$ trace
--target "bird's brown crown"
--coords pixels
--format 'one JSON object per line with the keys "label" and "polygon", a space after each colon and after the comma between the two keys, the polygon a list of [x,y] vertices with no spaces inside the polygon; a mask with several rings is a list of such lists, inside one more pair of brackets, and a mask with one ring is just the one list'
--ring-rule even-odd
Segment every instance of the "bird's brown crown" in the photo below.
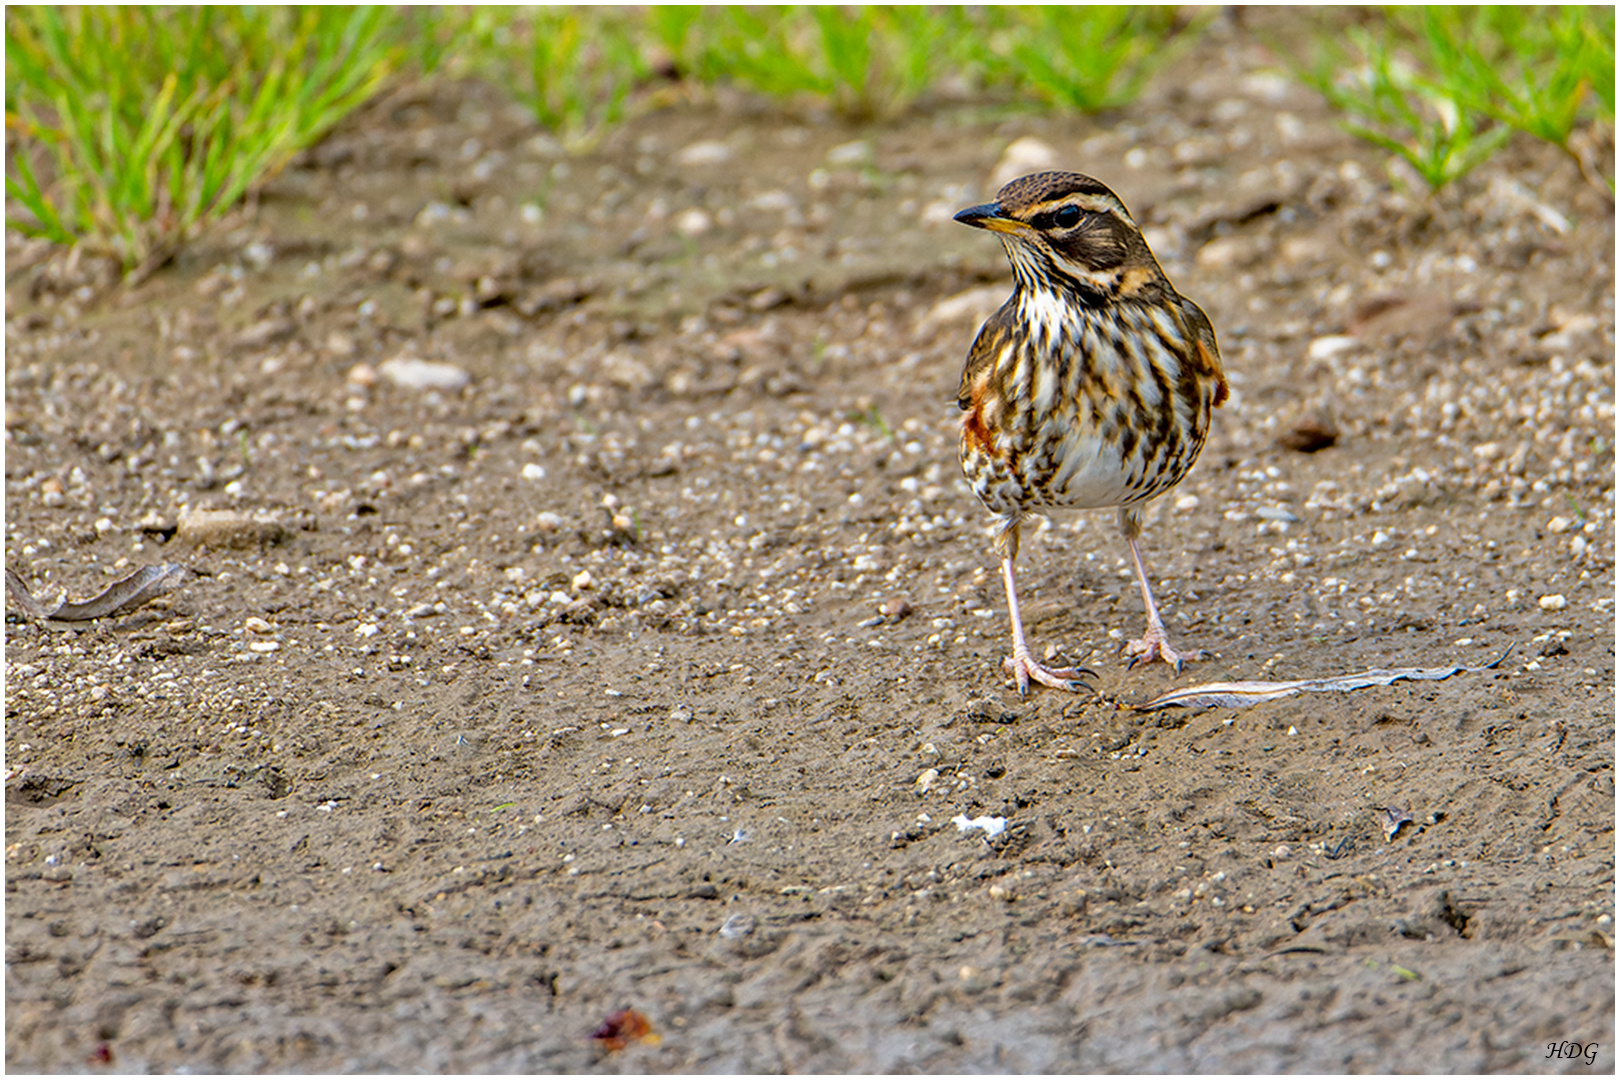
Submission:
{"label": "bird's brown crown", "polygon": [[1136,270],[1131,283],[1157,282],[1162,273],[1127,208],[1108,187],[1090,176],[1067,172],[1047,172],[1019,178],[1004,186],[996,197],[1003,216],[1026,227],[1009,233],[1010,237],[1039,252],[1048,253],[1058,267],[1080,272],[1077,276],[1088,278],[1094,274],[1116,274]]}
{"label": "bird's brown crown", "polygon": [[1024,220],[1049,203],[1059,205],[1071,200],[1080,203],[1089,202],[1100,207],[1104,206],[1129,216],[1120,200],[1107,186],[1094,178],[1078,173],[1053,171],[1024,176],[1007,183],[997,194],[996,201],[1009,214]]}
{"label": "bird's brown crown", "polygon": [[955,216],[958,221],[1001,234],[1021,287],[1039,290],[1062,289],[1090,298],[1153,300],[1163,291],[1173,291],[1127,208],[1108,187],[1090,176],[1069,172],[1046,172],[1018,178],[1002,188],[994,202],[966,209]]}

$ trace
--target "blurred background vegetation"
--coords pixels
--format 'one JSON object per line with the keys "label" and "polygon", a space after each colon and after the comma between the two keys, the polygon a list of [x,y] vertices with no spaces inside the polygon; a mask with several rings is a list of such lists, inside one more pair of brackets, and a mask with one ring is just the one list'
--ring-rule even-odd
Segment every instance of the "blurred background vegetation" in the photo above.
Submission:
{"label": "blurred background vegetation", "polygon": [[[17,232],[115,255],[129,271],[158,264],[371,97],[401,80],[479,78],[506,89],[572,151],[585,151],[624,118],[724,86],[785,101],[809,101],[856,122],[894,118],[941,93],[1025,109],[1097,111],[1127,105],[1169,63],[1195,43],[1210,18],[1199,9],[1172,7],[441,7],[10,7],[6,8],[6,225]],[[1371,8],[1316,16],[1307,49],[1272,42],[1279,69],[1325,96],[1348,130],[1404,160],[1437,192],[1489,158],[1516,130],[1558,146],[1613,200],[1613,162],[1592,162],[1570,140],[1585,125],[1614,122],[1614,9],[1597,7]]]}

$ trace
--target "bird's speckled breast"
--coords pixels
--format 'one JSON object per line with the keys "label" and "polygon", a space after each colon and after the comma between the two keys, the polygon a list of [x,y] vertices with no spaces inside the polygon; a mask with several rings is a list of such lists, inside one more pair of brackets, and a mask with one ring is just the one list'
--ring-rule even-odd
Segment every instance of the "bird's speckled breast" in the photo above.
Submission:
{"label": "bird's speckled breast", "polygon": [[991,512],[1009,519],[1028,510],[1111,507],[1139,503],[1172,488],[1193,465],[1207,436],[1216,383],[1182,361],[1190,332],[1161,309],[1135,304],[1116,305],[1106,318],[1074,307],[1049,291],[1021,291],[1009,300],[1008,323],[1023,331],[1008,335],[974,384],[962,425],[961,464],[976,494]]}

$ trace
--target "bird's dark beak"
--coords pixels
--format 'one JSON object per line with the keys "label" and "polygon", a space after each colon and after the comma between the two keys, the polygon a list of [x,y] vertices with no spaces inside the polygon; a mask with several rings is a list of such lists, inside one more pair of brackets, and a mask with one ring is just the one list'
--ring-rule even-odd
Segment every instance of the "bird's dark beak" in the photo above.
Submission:
{"label": "bird's dark beak", "polygon": [[967,225],[999,232],[1012,232],[1022,228],[1022,224],[1014,219],[1007,217],[998,202],[992,202],[963,209],[954,216],[954,220]]}

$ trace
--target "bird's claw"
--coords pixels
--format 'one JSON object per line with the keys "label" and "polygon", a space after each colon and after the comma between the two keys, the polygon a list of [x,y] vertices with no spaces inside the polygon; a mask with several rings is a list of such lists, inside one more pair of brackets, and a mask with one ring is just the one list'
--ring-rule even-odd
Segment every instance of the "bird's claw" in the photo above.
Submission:
{"label": "bird's claw", "polygon": [[1096,673],[1087,667],[1048,668],[1034,660],[1032,656],[1015,654],[1003,660],[1003,671],[1015,679],[1021,699],[1027,697],[1031,681],[1053,688],[1077,693],[1082,691],[1095,693],[1095,689],[1082,680],[1096,677]]}
{"label": "bird's claw", "polygon": [[1151,629],[1146,637],[1129,641],[1123,650],[1128,657],[1127,670],[1132,670],[1140,663],[1151,663],[1159,659],[1171,665],[1176,673],[1180,674],[1185,663],[1204,659],[1205,653],[1201,650],[1180,651],[1172,648],[1161,633],[1154,633]]}

